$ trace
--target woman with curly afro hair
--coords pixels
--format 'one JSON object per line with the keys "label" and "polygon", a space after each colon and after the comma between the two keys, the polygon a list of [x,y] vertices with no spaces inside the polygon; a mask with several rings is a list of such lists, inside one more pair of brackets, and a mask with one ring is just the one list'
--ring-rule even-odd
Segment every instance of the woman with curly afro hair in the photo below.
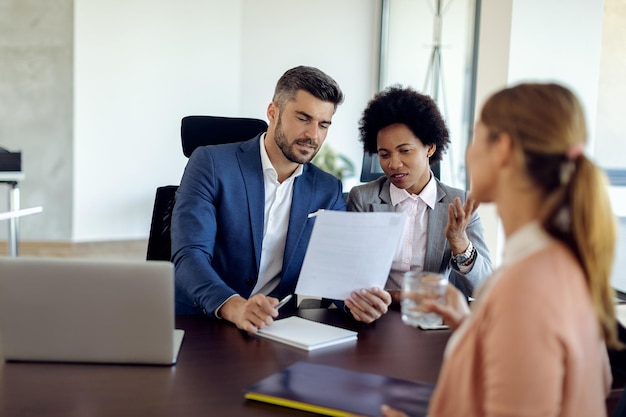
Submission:
{"label": "woman with curly afro hair", "polygon": [[[350,191],[347,204],[348,210],[360,212],[386,211],[405,212],[408,216],[404,234],[395,256],[385,290],[391,294],[394,302],[398,302],[402,276],[408,270],[421,270],[442,273],[467,297],[471,296],[478,283],[493,271],[488,249],[483,238],[483,229],[474,200],[467,198],[467,192],[441,183],[433,174],[431,166],[440,161],[450,142],[448,130],[435,102],[428,96],[421,94],[410,88],[395,85],[379,93],[368,103],[360,121],[360,139],[366,152],[372,154],[377,153],[384,176],[366,184],[355,187]],[[345,303],[349,309],[359,309],[358,304],[349,299]]]}

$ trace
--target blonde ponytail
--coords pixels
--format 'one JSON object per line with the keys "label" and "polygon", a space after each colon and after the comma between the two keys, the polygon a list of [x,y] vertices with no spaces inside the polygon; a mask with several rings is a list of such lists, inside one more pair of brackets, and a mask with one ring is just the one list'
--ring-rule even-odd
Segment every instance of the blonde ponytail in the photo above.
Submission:
{"label": "blonde ponytail", "polygon": [[610,282],[615,253],[616,239],[616,221],[611,206],[608,194],[608,181],[604,172],[583,155],[576,162],[576,169],[571,180],[569,209],[571,214],[571,234],[574,245],[574,250],[584,270],[593,305],[599,322],[602,335],[608,346],[616,348],[624,347],[618,340],[615,316],[615,294]]}

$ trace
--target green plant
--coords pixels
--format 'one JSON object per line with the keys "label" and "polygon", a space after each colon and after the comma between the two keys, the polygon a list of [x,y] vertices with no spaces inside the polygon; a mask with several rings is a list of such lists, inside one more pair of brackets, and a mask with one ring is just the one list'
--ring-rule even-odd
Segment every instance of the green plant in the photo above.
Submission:
{"label": "green plant", "polygon": [[329,145],[324,145],[313,159],[312,162],[321,169],[335,176],[340,180],[351,177],[355,175],[355,168],[353,163],[345,156],[335,151]]}

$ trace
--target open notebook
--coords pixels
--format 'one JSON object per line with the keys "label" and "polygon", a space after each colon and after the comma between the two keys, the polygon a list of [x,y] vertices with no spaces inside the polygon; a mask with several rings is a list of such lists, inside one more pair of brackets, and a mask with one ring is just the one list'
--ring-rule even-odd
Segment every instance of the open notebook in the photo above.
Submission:
{"label": "open notebook", "polygon": [[170,365],[176,362],[184,331],[174,329],[174,276],[172,263],[159,261],[117,261],[34,258],[0,258],[0,350],[6,360],[18,361],[160,364]]}

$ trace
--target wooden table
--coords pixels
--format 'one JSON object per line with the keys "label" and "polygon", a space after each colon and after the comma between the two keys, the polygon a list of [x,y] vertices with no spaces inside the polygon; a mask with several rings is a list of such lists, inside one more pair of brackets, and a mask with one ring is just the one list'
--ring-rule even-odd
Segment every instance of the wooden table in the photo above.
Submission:
{"label": "wooden table", "polygon": [[398,311],[392,311],[375,323],[368,325],[357,323],[337,310],[309,309],[296,312],[300,316],[359,331],[358,342],[309,352],[243,333],[228,323],[211,321],[205,317],[178,316],[175,324],[186,331],[178,362],[174,367],[149,366],[23,363],[5,363],[0,366],[0,416],[36,416],[59,417],[110,416],[121,417],[144,416],[156,417],[163,416],[274,416],[287,415],[306,416],[312,414],[267,404],[244,400],[242,389],[298,361],[305,361],[401,378],[435,382],[440,368],[444,348],[449,336],[449,331],[421,331],[403,325]]}

